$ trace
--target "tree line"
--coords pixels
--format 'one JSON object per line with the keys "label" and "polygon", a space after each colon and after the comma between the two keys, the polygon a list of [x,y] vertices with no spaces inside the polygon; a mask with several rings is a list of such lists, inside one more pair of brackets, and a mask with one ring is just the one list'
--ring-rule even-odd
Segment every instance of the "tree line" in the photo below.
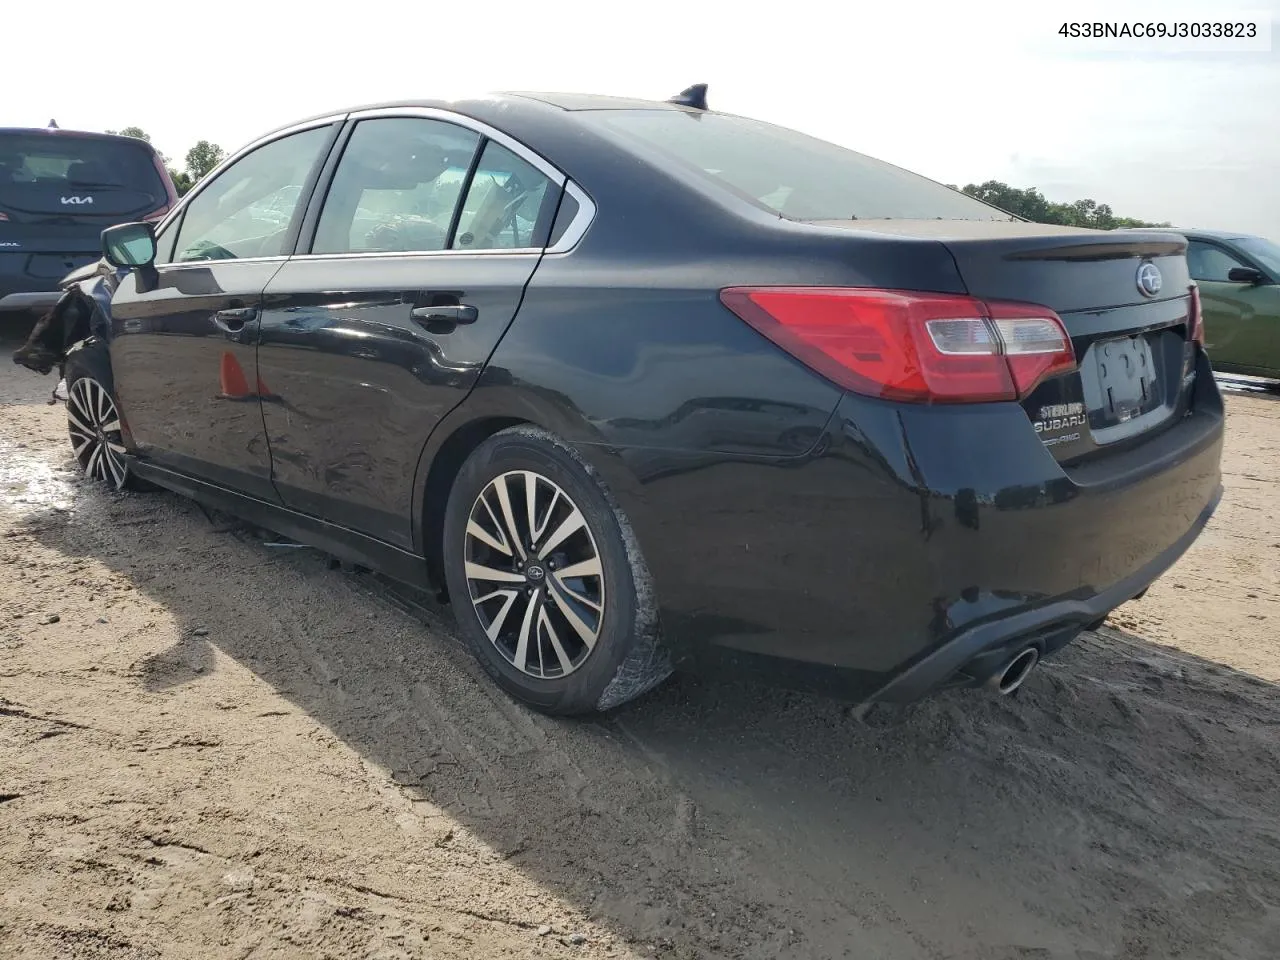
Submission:
{"label": "tree line", "polygon": [[1034,222],[1108,230],[1119,228],[1146,227],[1170,227],[1170,222],[1154,223],[1128,217],[1116,216],[1109,205],[1098,203],[1090,198],[1068,203],[1050,202],[1036,188],[1017,188],[995,180],[990,180],[980,184],[968,184],[962,188],[950,187],[1015,215]]}
{"label": "tree line", "polygon": [[[178,169],[168,157],[161,153],[161,158],[167,168],[179,196],[184,195],[201,179],[217,166],[227,156],[221,147],[206,140],[200,140],[186,152],[184,159],[184,168]],[[130,126],[119,130],[107,130],[108,134],[132,137],[150,143],[151,136],[137,126]]]}

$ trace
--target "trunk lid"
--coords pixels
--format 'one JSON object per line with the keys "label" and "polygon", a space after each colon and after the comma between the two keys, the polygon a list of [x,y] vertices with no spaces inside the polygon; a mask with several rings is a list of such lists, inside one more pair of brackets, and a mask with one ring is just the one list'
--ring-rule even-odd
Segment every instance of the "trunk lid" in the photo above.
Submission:
{"label": "trunk lid", "polygon": [[1060,461],[1073,461],[1110,449],[1122,448],[1174,417],[1184,406],[1194,367],[1194,347],[1189,338],[1191,280],[1185,258],[1186,240],[1179,234],[1154,230],[1104,231],[1007,221],[824,221],[826,226],[941,242],[950,251],[969,293],[977,298],[1040,304],[1054,310],[1063,321],[1075,351],[1079,371],[1045,381],[1022,403],[1047,449]]}

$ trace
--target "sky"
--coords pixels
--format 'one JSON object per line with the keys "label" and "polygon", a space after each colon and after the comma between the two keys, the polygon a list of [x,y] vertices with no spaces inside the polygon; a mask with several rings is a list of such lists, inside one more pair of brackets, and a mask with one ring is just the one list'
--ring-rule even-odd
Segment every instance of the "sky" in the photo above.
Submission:
{"label": "sky", "polygon": [[[854,3],[826,0],[605,3],[578,0],[460,2],[377,0],[328,5],[236,0],[196,4],[133,0],[109,21],[100,2],[64,0],[56,4],[8,4],[0,16],[6,79],[0,90],[0,125],[59,126],[95,130],[140,125],[172,159],[203,138],[231,150],[276,127],[315,113],[382,100],[449,97],[503,90],[575,91],[664,99],[695,82],[708,82],[710,106],[801,130],[954,185],[995,179],[1040,190],[1053,201],[1093,198],[1124,216],[1280,237],[1280,0],[1121,0],[1098,6],[1072,0]],[[1270,17],[1274,34],[1271,52],[1175,51],[1168,46],[1127,53],[1102,52],[1096,43],[1057,35],[1064,21],[1171,20],[1182,16],[1198,22]],[[67,53],[82,41],[86,56]]]}

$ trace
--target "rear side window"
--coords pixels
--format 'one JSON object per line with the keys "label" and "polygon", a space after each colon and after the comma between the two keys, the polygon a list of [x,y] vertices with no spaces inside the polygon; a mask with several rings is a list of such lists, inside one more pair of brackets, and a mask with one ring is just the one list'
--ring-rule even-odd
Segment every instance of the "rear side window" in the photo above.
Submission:
{"label": "rear side window", "polygon": [[580,205],[574,197],[566,192],[560,202],[547,244],[553,246],[561,241],[567,232],[569,227],[580,212]]}
{"label": "rear side window", "polygon": [[797,220],[902,219],[1010,220],[1010,215],[921,176],[845,148],[780,127],[736,116],[663,109],[659,110],[601,110],[581,113],[584,121],[598,127],[620,145],[674,171],[698,176],[781,216]]}
{"label": "rear side window", "polygon": [[128,213],[149,213],[168,202],[168,194],[150,148],[142,142],[124,138],[108,138],[50,133],[0,133],[0,206],[31,213],[118,215]]}

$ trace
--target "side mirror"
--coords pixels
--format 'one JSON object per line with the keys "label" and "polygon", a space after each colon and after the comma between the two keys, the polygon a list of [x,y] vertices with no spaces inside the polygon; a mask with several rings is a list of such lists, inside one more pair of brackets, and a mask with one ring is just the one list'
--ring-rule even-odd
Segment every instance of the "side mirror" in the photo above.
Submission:
{"label": "side mirror", "polygon": [[1234,267],[1229,270],[1228,275],[1228,280],[1232,282],[1246,283],[1254,285],[1265,283],[1267,279],[1265,275],[1260,271],[1256,269],[1245,267]]}
{"label": "side mirror", "polygon": [[106,229],[102,232],[102,249],[106,260],[114,266],[132,269],[151,266],[155,261],[157,250],[153,224],[147,222],[137,222],[117,225]]}

